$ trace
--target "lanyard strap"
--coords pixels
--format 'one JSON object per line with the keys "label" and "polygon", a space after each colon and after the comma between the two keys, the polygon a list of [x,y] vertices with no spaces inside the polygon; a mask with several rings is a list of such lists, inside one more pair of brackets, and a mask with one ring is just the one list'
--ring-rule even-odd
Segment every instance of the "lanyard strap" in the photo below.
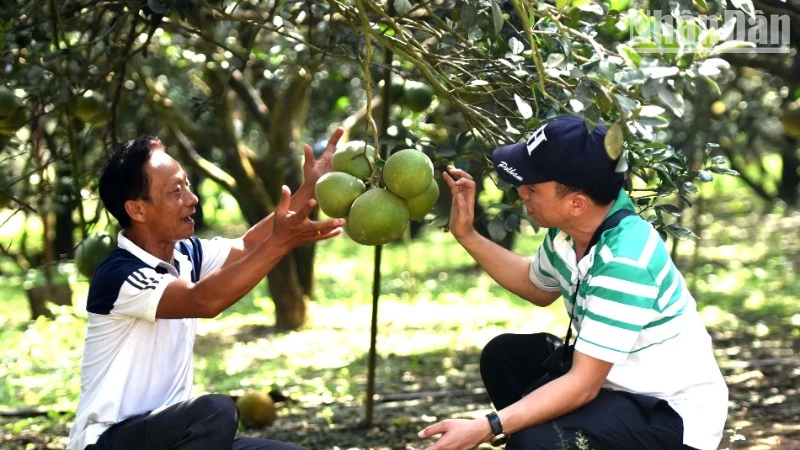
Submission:
{"label": "lanyard strap", "polygon": [[[583,255],[588,255],[590,251],[597,243],[604,232],[617,226],[621,220],[628,216],[635,215],[635,212],[626,208],[622,208],[604,219],[593,235]],[[572,298],[573,307],[570,313],[570,318],[564,344],[569,346],[572,333],[572,325],[577,304],[577,297],[581,282],[580,273],[578,273],[578,278]],[[567,347],[568,351],[563,354],[564,359],[571,358],[573,352]],[[577,341],[577,335],[574,340]]]}

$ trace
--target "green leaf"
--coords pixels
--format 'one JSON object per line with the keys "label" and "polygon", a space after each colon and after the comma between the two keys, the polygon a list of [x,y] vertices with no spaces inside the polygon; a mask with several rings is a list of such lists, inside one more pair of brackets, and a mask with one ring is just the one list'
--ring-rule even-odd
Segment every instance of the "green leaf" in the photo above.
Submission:
{"label": "green leaf", "polygon": [[557,9],[562,9],[569,5],[570,1],[571,0],[556,0],[556,5]]}
{"label": "green leaf", "polygon": [[705,12],[708,10],[708,6],[706,0],[693,0],[693,1],[697,7],[702,11],[700,12]]}
{"label": "green leaf", "polygon": [[506,237],[507,231],[504,223],[495,217],[487,223],[487,229],[489,233],[492,240],[496,242],[500,241]]}
{"label": "green leaf", "polygon": [[503,16],[502,11],[497,1],[491,1],[492,9],[492,15],[493,23],[495,34],[499,34],[504,24],[504,20]]}
{"label": "green leaf", "polygon": [[714,47],[710,54],[715,55],[732,52],[734,50],[744,48],[754,48],[755,44],[751,42],[735,40],[730,41],[726,41]]}
{"label": "green leaf", "polygon": [[721,91],[719,86],[717,82],[709,77],[701,75],[701,78],[703,78],[714,92],[717,96],[721,96]]}
{"label": "green leaf", "polygon": [[680,225],[676,223],[674,223],[665,227],[665,231],[670,235],[680,240],[686,241],[698,238],[693,231]]}
{"label": "green leaf", "polygon": [[148,0],[147,5],[152,12],[156,14],[162,14],[166,13],[170,9],[169,5],[166,0]]}
{"label": "green leaf", "polygon": [[515,37],[511,37],[508,42],[509,48],[514,55],[517,55],[521,54],[524,50],[524,46],[522,42],[520,41]]}
{"label": "green leaf", "polygon": [[516,94],[514,94],[514,99],[517,107],[521,115],[524,119],[528,119],[532,117],[533,113],[531,106]]}
{"label": "green leaf", "polygon": [[713,180],[713,177],[708,171],[704,170],[698,170],[697,172],[696,179],[697,179],[703,182],[709,182]]}
{"label": "green leaf", "polygon": [[394,7],[398,14],[402,16],[410,12],[413,8],[409,0],[394,0]]}
{"label": "green leaf", "polygon": [[639,117],[657,117],[664,113],[665,109],[659,106],[655,105],[645,105],[640,108],[638,113]]}
{"label": "green leaf", "polygon": [[681,209],[674,205],[670,204],[660,204],[655,206],[654,210],[662,211],[670,215],[677,217],[681,217],[682,213]]}
{"label": "green leaf", "polygon": [[658,92],[658,96],[672,111],[676,116],[681,117],[684,113],[685,109],[685,105],[683,97],[679,94],[670,90],[667,86],[663,86]]}
{"label": "green leaf", "polygon": [[709,168],[709,172],[710,171],[714,173],[725,175],[738,176],[741,174],[738,171],[724,167],[714,166]]}

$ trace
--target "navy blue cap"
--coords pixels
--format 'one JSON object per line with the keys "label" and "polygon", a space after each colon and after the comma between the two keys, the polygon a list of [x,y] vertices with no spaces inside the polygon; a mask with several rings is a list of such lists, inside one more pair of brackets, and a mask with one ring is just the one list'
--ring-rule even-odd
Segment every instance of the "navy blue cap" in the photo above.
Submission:
{"label": "navy blue cap", "polygon": [[572,116],[564,116],[548,123],[541,127],[525,142],[499,147],[493,151],[492,158],[496,170],[502,179],[516,186],[554,181],[567,186],[579,188],[591,188],[623,183],[624,173],[616,172],[617,160],[611,159],[606,151],[604,142],[607,129],[602,126],[596,126],[590,134],[583,119]]}

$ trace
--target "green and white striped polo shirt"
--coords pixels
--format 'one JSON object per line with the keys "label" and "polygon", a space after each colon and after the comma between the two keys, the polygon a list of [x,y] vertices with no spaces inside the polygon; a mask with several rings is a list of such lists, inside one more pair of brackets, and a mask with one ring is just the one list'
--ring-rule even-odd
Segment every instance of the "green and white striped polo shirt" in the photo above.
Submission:
{"label": "green and white striped polo shirt", "polygon": [[[618,226],[603,233],[598,242],[582,260],[577,263],[572,238],[558,229],[549,229],[536,257],[531,260],[530,279],[538,288],[552,292],[561,291],[568,312],[573,312],[573,295],[578,279],[582,279],[574,308],[574,322],[577,333],[576,351],[614,364],[604,387],[664,398],[684,418],[684,443],[697,448],[716,448],[721,438],[727,413],[727,389],[713,355],[710,337],[697,314],[696,305],[681,274],[674,265],[664,244],[656,230],[646,221],[635,215],[623,219]],[[635,209],[625,191],[621,190],[608,216],[623,208]]]}

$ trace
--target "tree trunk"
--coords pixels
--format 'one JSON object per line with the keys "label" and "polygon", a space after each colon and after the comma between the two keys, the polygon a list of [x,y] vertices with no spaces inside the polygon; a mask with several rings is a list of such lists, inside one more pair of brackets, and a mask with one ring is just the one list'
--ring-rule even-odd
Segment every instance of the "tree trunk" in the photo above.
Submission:
{"label": "tree trunk", "polygon": [[283,258],[272,270],[268,275],[268,289],[275,305],[276,328],[282,330],[294,330],[303,325],[306,319],[308,296],[304,294],[297,273],[294,254],[290,253]]}

